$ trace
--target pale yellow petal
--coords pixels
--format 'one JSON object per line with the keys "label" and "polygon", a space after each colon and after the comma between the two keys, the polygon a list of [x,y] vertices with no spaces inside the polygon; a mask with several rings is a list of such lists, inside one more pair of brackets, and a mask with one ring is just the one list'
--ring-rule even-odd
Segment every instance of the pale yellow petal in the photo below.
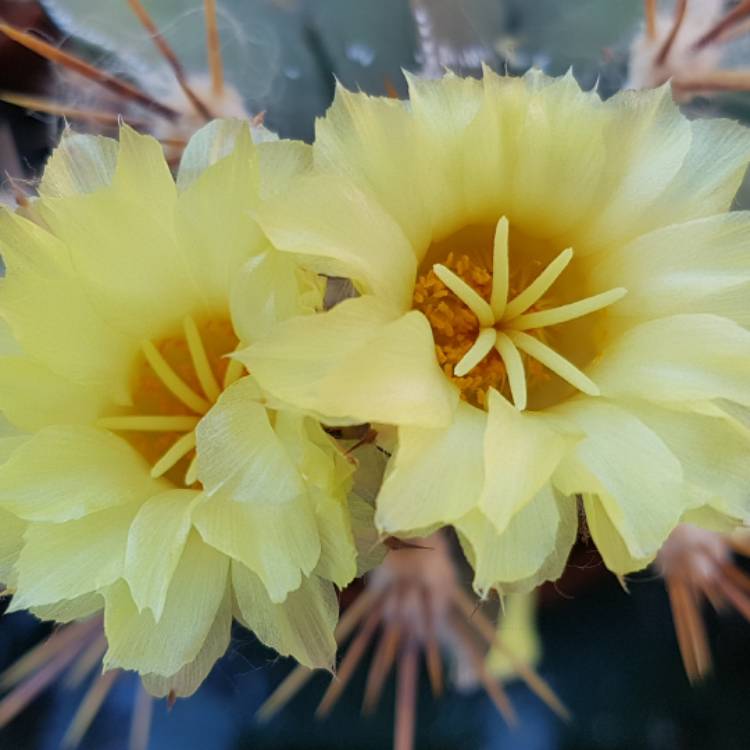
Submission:
{"label": "pale yellow petal", "polygon": [[691,125],[674,103],[669,85],[650,91],[624,91],[617,94],[602,106],[610,115],[605,132],[608,164],[609,168],[598,186],[600,198],[598,212],[592,215],[593,220],[576,243],[576,251],[583,253],[600,249],[618,240],[628,239],[639,234],[643,215],[654,201],[659,198],[679,172],[690,150],[692,139]]}
{"label": "pale yellow petal", "polygon": [[85,619],[102,611],[104,607],[104,598],[99,592],[84,594],[74,599],[61,600],[52,604],[30,606],[29,611],[35,616],[42,620],[53,620],[58,623],[66,623]]}
{"label": "pale yellow petal", "polygon": [[240,357],[264,388],[278,398],[332,420],[360,423],[369,420],[395,424],[443,425],[449,422],[457,400],[457,391],[443,374],[437,363],[431,329],[426,319],[416,310],[397,318],[390,306],[375,297],[366,296],[342,302],[327,313],[294,319],[280,324],[269,338],[242,352]]}
{"label": "pale yellow petal", "polygon": [[231,311],[235,330],[244,344],[249,344],[268,336],[273,326],[280,321],[299,315],[312,313],[323,306],[323,286],[314,274],[302,270],[289,255],[270,250],[248,260],[240,269],[235,270],[231,294]]}
{"label": "pale yellow petal", "polygon": [[119,130],[119,148],[116,166],[112,182],[112,192],[121,200],[138,201],[143,211],[162,217],[171,215],[177,195],[175,183],[165,157],[161,144],[152,136],[140,134],[124,123]]}
{"label": "pale yellow petal", "polygon": [[577,512],[574,498],[563,498],[548,484],[513,517],[503,533],[499,534],[491,520],[480,510],[474,510],[455,524],[465,552],[474,570],[474,589],[484,597],[492,587],[505,592],[531,590],[545,580],[554,580],[561,574],[577,533]]}
{"label": "pale yellow petal", "polygon": [[51,232],[66,245],[75,273],[76,289],[85,293],[99,320],[103,319],[113,328],[139,340],[165,335],[177,329],[185,315],[194,313],[203,300],[187,256],[176,237],[173,220],[164,219],[173,215],[174,209],[146,211],[135,186],[130,194],[107,190],[68,199],[51,199],[40,202],[38,210]]}
{"label": "pale yellow petal", "polygon": [[334,100],[325,117],[317,120],[314,150],[315,165],[319,169],[345,175],[362,190],[371,193],[398,222],[413,248],[425,247],[431,239],[432,219],[430,202],[435,184],[424,157],[425,151],[409,108],[401,101],[347,91],[343,86],[337,85]]}
{"label": "pale yellow petal", "polygon": [[195,525],[206,542],[251,569],[262,581],[273,601],[282,602],[287,594],[300,586],[303,575],[309,575],[314,569],[320,557],[320,542],[314,510],[306,498],[282,504],[265,504],[237,502],[220,494],[207,499],[195,509],[193,519]]}
{"label": "pale yellow petal", "polygon": [[599,387],[603,396],[628,397],[663,403],[698,401],[723,397],[750,406],[750,332],[727,318],[706,314],[680,314],[643,323],[627,331],[607,345],[598,360],[585,372]]}
{"label": "pale yellow petal", "polygon": [[227,586],[229,561],[224,555],[201,541],[196,532],[191,532],[171,582],[161,620],[156,624],[150,610],[138,611],[124,582],[118,582],[106,591],[105,630],[109,647],[103,661],[105,670],[118,667],[148,674],[173,675],[198,657],[209,635],[221,608]]}
{"label": "pale yellow petal", "polygon": [[23,536],[27,523],[13,514],[5,511],[0,511],[0,583],[4,586],[14,586],[16,576],[14,565],[23,545]]}
{"label": "pale yellow petal", "polygon": [[181,556],[192,525],[192,512],[200,496],[198,491],[175,489],[153,496],[141,506],[129,530],[123,575],[130,587],[133,600],[139,610],[149,609],[157,623],[162,615],[170,583]]}
{"label": "pale yellow petal", "polygon": [[338,497],[319,491],[314,491],[311,496],[314,503],[321,549],[320,557],[314,571],[316,575],[325,580],[335,583],[342,590],[358,575],[357,552],[352,532],[352,521],[345,495]]}
{"label": "pale yellow petal", "polygon": [[475,193],[466,170],[467,152],[477,147],[467,137],[472,122],[479,112],[483,101],[482,82],[470,77],[459,77],[449,72],[439,80],[428,80],[405,72],[409,88],[409,104],[413,113],[414,123],[412,127],[417,144],[411,160],[419,159],[424,176],[421,180],[423,187],[416,187],[422,194],[431,215],[433,237],[441,237],[460,228],[467,214],[473,212],[472,198]]}
{"label": "pale yellow petal", "polygon": [[[553,480],[556,486],[567,495],[585,493],[598,495],[606,513],[634,559],[644,559],[654,555],[691,503],[684,486],[683,470],[678,460],[659,436],[634,416],[622,408],[602,400],[577,398],[557,408],[553,411],[577,426],[586,436],[575,447],[570,457],[562,463]],[[599,548],[605,558],[609,551]]]}
{"label": "pale yellow petal", "polygon": [[227,389],[197,427],[197,474],[209,496],[220,490],[238,502],[266,505],[275,505],[287,503],[305,494],[306,490],[304,481],[283,443],[273,430],[266,407],[259,402],[257,386],[251,377],[244,377]]}
{"label": "pale yellow petal", "polygon": [[263,204],[256,213],[256,218],[274,246],[286,251],[304,255],[304,265],[328,275],[350,277],[366,293],[374,293],[389,301],[397,311],[404,311],[410,307],[416,268],[416,259],[413,250],[398,224],[374,198],[362,192],[343,176],[323,173],[308,177],[301,177],[292,183],[284,194]]}
{"label": "pale yellow petal", "polygon": [[82,384],[100,387],[122,400],[127,392],[127,367],[138,344],[104,320],[90,298],[87,287],[78,277],[66,246],[44,229],[16,215],[0,210],[0,248],[7,269],[0,298],[0,311],[26,353],[52,370]]}
{"label": "pale yellow petal", "polygon": [[264,643],[285,656],[289,655],[306,667],[332,669],[336,651],[336,643],[333,634],[338,617],[338,601],[332,585],[315,576],[303,579],[299,588],[289,594],[283,602],[276,603],[270,599],[260,579],[240,563],[232,562],[232,582],[241,620]]}
{"label": "pale yellow petal", "polygon": [[16,563],[18,592],[12,601],[15,610],[41,605],[53,604],[63,600],[71,600],[82,595],[94,592],[113,583],[122,575],[129,527],[140,505],[136,502],[92,513],[83,518],[63,523],[31,523],[24,534],[24,544]]}
{"label": "pale yellow petal", "polygon": [[145,499],[160,485],[150,479],[145,460],[123,440],[106,431],[83,426],[54,426],[42,429],[16,450],[0,468],[0,507],[28,520],[58,522],[73,520],[96,511]]}
{"label": "pale yellow petal", "polygon": [[274,429],[286,450],[293,458],[303,477],[314,509],[320,541],[321,551],[314,573],[343,588],[355,577],[357,570],[357,553],[352,533],[347,494],[351,486],[354,467],[346,458],[330,436],[326,434],[318,422],[296,412],[278,411],[276,415]]}
{"label": "pale yellow petal", "polygon": [[750,133],[747,128],[734,120],[717,118],[696,118],[690,122],[692,136],[691,147],[680,170],[660,200],[653,202],[643,219],[654,226],[660,226],[718,214],[729,210],[745,174],[750,158]]}
{"label": "pale yellow petal", "polygon": [[285,192],[293,180],[311,170],[313,162],[313,151],[310,145],[301,141],[296,141],[284,139],[260,141],[255,137],[256,147],[261,177],[259,187],[261,199],[267,199]]}
{"label": "pale yellow petal", "polygon": [[175,215],[175,231],[180,248],[187,258],[190,273],[210,309],[225,315],[230,288],[240,269],[248,258],[267,249],[268,242],[251,216],[251,211],[258,199],[259,172],[257,155],[248,128],[244,127],[236,136],[233,150],[225,157],[208,167],[180,194]]}
{"label": "pale yellow petal", "polygon": [[381,537],[376,528],[374,517],[375,510],[371,503],[351,492],[348,500],[350,515],[350,520],[354,541],[357,552],[357,577],[361,576],[380,565],[388,552],[388,548],[381,542]]}
{"label": "pale yellow petal", "polygon": [[491,389],[488,395],[488,415],[483,447],[484,467],[484,481],[478,505],[499,533],[503,532],[516,514],[539,493],[548,482],[564,454],[575,443],[572,438],[557,431],[539,415],[519,411],[495,390]]}
{"label": "pale yellow petal", "polygon": [[618,575],[624,575],[644,569],[655,557],[657,550],[655,549],[649,554],[639,557],[634,554],[610,516],[605,501],[589,494],[583,495],[587,526],[592,538],[598,549],[607,568]]}
{"label": "pale yellow petal", "polygon": [[482,103],[482,82],[472,77],[462,77],[448,72],[441,78],[436,80],[424,78],[409,73],[405,73],[409,89],[409,103],[422,132],[428,132],[437,139],[455,146],[462,141],[463,132],[475,117]]}
{"label": "pale yellow petal", "polygon": [[93,424],[110,395],[102,388],[78,384],[53,372],[45,366],[25,357],[2,357],[0,361],[0,411],[18,428],[30,431],[57,424]]}
{"label": "pale yellow petal", "polygon": [[329,436],[317,421],[299,412],[290,410],[276,410],[274,422],[274,431],[288,453],[305,478],[306,488],[313,488],[336,495],[345,494],[351,484],[351,479],[354,469],[352,464],[343,454],[341,448],[333,438]]}
{"label": "pale yellow petal", "polygon": [[746,251],[750,240],[750,215],[746,212],[733,212],[658,229],[601,255],[592,270],[590,281],[593,288],[626,287],[629,293],[607,312],[620,320],[623,326],[629,326],[643,320],[683,313],[710,313],[730,318],[743,325],[750,325],[750,307],[747,302],[750,285],[750,257]]}
{"label": "pale yellow petal", "polygon": [[[508,215],[512,227],[514,223],[533,228],[534,236],[551,236],[558,235],[576,226],[594,210],[599,196],[599,183],[607,169],[604,131],[608,118],[596,93],[582,92],[572,73],[557,79],[543,79],[537,70],[525,77],[527,91],[525,105],[519,113],[510,139],[516,153]],[[497,105],[502,111],[503,101],[499,100]]]}
{"label": "pale yellow petal", "polygon": [[165,697],[171,694],[178,697],[188,697],[194,693],[207,677],[217,660],[225,654],[230,644],[232,620],[232,601],[230,588],[227,584],[224,597],[215,616],[213,623],[197,656],[174,674],[166,676],[152,673],[142,675],[141,679],[148,692],[157,697]]}
{"label": "pale yellow petal", "polygon": [[67,197],[92,192],[107,187],[111,184],[115,169],[119,147],[116,140],[104,137],[79,133],[66,129],[45,166],[43,176],[39,186],[39,193],[43,198],[56,197]]}
{"label": "pale yellow petal", "polygon": [[707,505],[733,519],[750,520],[750,460],[750,433],[729,419],[690,414],[659,408],[653,405],[639,405],[630,407],[638,417],[661,438],[681,463],[686,483],[686,502],[688,493],[696,505]]}
{"label": "pale yellow petal", "polygon": [[183,191],[190,187],[208,168],[225,158],[235,150],[240,134],[248,130],[248,122],[238,119],[227,119],[213,120],[196,131],[191,137],[182,153],[176,179],[178,191]]}
{"label": "pale yellow petal", "polygon": [[[746,128],[735,122],[718,118],[699,118],[688,122],[672,102],[671,91],[666,86],[653,92],[623,92],[608,101],[614,116],[610,137],[609,153],[619,155],[623,162],[619,169],[613,164],[612,173],[632,189],[604,205],[579,248],[599,251],[615,243],[631,239],[649,230],[727,211],[740,185],[750,157],[750,135]],[[613,191],[602,184],[602,195],[607,196]]]}
{"label": "pale yellow petal", "polygon": [[498,75],[485,66],[482,84],[482,98],[478,111],[464,129],[464,147],[461,151],[462,169],[460,184],[465,194],[463,209],[464,213],[460,216],[451,215],[452,221],[468,219],[472,223],[495,223],[499,216],[506,215],[512,198],[513,184],[513,172],[518,153],[515,147],[515,138],[528,95],[522,78]]}
{"label": "pale yellow petal", "polygon": [[381,530],[387,533],[404,533],[430,530],[438,526],[446,525],[463,516],[478,503],[484,477],[485,468],[482,450],[487,418],[482,411],[461,401],[456,410],[452,424],[443,428],[400,427],[398,435],[398,446],[389,464],[377,502],[376,523]]}

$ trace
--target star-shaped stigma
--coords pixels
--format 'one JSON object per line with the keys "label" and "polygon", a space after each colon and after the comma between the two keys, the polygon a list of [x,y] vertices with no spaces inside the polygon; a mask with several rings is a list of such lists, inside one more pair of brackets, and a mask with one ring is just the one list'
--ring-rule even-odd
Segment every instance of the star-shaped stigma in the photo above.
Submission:
{"label": "star-shaped stigma", "polygon": [[510,281],[509,254],[509,222],[505,216],[498,221],[494,237],[491,301],[485,300],[479,293],[445,265],[435,264],[432,269],[440,281],[473,312],[479,322],[480,330],[475,342],[454,368],[454,375],[461,378],[471,372],[494,348],[503,360],[513,401],[519,411],[527,407],[527,383],[521,352],[536,360],[574,387],[588,395],[599,395],[599,388],[584,373],[558,352],[526,331],[540,329],[577,319],[614,304],[626,294],[626,288],[616,288],[563,305],[542,310],[528,311],[542,298],[564,271],[573,257],[573,250],[569,248],[564,250],[521,292],[509,301]]}

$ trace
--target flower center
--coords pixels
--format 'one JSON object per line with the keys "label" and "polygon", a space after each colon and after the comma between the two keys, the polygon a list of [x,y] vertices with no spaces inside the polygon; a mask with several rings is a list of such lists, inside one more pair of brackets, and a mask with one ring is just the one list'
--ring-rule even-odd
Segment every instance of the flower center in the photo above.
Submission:
{"label": "flower center", "polygon": [[578,367],[549,344],[548,329],[589,315],[607,307],[622,298],[627,290],[616,288],[562,305],[552,305],[546,294],[564,273],[574,255],[572,248],[565,249],[548,262],[538,265],[533,276],[529,272],[532,263],[521,264],[522,268],[512,269],[509,259],[509,222],[502,216],[495,228],[490,266],[483,261],[481,253],[463,254],[448,252],[441,263],[433,263],[417,278],[412,305],[425,314],[433,330],[438,361],[446,375],[457,384],[465,400],[483,409],[488,389],[492,387],[511,398],[518,410],[527,408],[529,389],[544,380],[555,376],[576,389],[591,395],[598,395],[598,388]]}
{"label": "flower center", "polygon": [[118,432],[152,465],[151,474],[154,478],[165,476],[179,486],[192,486],[196,484],[195,428],[223,391],[243,374],[243,367],[238,361],[225,357],[236,349],[238,341],[230,321],[223,320],[197,325],[191,316],[183,320],[183,332],[156,342],[144,341],[135,369],[131,394],[133,405],[115,415],[102,418],[96,423],[101,427]]}

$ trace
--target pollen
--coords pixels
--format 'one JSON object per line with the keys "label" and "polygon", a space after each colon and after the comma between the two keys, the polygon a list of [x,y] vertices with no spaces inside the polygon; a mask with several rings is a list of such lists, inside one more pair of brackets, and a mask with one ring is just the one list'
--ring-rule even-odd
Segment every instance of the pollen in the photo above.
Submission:
{"label": "pollen", "polygon": [[[488,390],[491,386],[501,392],[507,391],[507,374],[503,360],[496,351],[492,351],[467,375],[459,377],[454,374],[454,369],[474,344],[480,332],[479,320],[467,305],[454,295],[431,268],[417,279],[413,296],[413,307],[423,313],[430,323],[433,333],[438,362],[445,375],[458,386],[463,399],[475,406],[484,409]],[[492,282],[492,272],[480,263],[475,262],[466,254],[449,253],[443,264],[459,276],[485,299],[489,298]]]}
{"label": "pollen", "polygon": [[554,376],[588,395],[599,395],[598,387],[568,359],[550,346],[547,337],[549,328],[590,315],[615,303],[626,294],[625,288],[615,288],[562,305],[553,305],[547,294],[565,271],[573,257],[573,248],[566,248],[549,262],[534,269],[534,278],[529,274],[530,266],[526,263],[517,268],[511,267],[509,252],[509,221],[501,216],[495,229],[490,263],[484,261],[489,255],[480,248],[470,253],[447,252],[440,262],[429,264],[417,279],[413,296],[413,308],[422,312],[432,327],[438,363],[447,377],[457,385],[464,400],[480,408],[485,408],[488,388],[495,388],[522,410],[527,407],[529,390]]}
{"label": "pollen", "polygon": [[180,333],[155,341],[144,341],[134,366],[131,389],[132,406],[99,420],[98,425],[119,433],[151,464],[151,477],[165,477],[178,486],[198,487],[195,462],[195,427],[224,390],[242,374],[243,368],[234,360],[228,357],[237,347],[238,339],[229,320],[210,321],[199,325],[190,317],[186,317]]}

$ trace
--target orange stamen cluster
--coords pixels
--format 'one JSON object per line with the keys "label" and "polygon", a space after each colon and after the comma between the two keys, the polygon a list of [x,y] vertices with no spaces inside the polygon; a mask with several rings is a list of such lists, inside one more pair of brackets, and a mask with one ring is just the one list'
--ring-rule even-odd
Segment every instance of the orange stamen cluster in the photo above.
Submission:
{"label": "orange stamen cluster", "polygon": [[[132,406],[119,415],[176,416],[199,416],[169,390],[142,353],[136,362],[131,390]],[[218,382],[224,381],[230,359],[226,356],[236,349],[238,341],[230,321],[212,321],[198,326],[209,364]],[[155,347],[176,374],[196,393],[201,393],[201,385],[194,366],[185,336],[180,334],[154,342]],[[171,431],[128,431],[119,433],[152,465],[180,438],[183,433]],[[180,460],[165,476],[179,486],[184,486],[183,481],[187,469],[195,454],[194,449]]]}
{"label": "orange stamen cluster", "polygon": [[[510,396],[507,373],[502,359],[494,349],[464,377],[454,376],[454,368],[476,341],[480,326],[475,314],[454,294],[447,288],[431,268],[417,278],[413,295],[413,308],[423,312],[432,328],[438,362],[445,375],[459,388],[462,399],[479,408],[485,408],[489,388],[494,388],[506,397]],[[465,254],[457,255],[451,251],[441,263],[458,275],[485,299],[489,301],[492,289],[492,272],[482,263]],[[536,382],[549,377],[548,371],[534,359],[524,357],[527,378]],[[515,285],[511,277],[511,295],[515,294]],[[528,331],[539,338],[538,331]]]}

